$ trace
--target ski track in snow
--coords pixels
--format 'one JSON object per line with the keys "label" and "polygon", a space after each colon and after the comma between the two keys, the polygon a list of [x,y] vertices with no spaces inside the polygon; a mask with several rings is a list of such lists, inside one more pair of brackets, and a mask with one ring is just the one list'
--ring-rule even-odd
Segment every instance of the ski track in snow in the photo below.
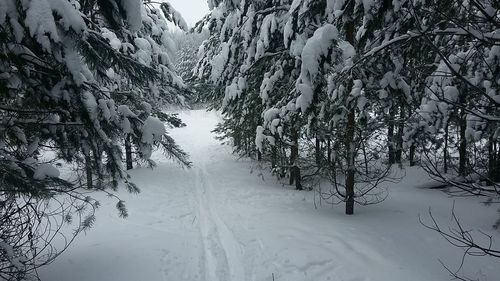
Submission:
{"label": "ski track in snow", "polygon": [[[240,280],[244,281],[245,277],[241,254],[242,250],[240,244],[236,239],[233,233],[219,215],[214,204],[213,191],[213,185],[211,184],[205,166],[200,167],[195,167],[196,188],[196,192],[198,200],[198,214],[200,222],[200,230],[203,241],[202,242],[204,246],[206,259],[206,281],[236,281]],[[218,248],[222,250],[223,257],[213,250]]]}
{"label": "ski track in snow", "polygon": [[[451,246],[438,235],[422,227],[417,220],[420,213],[424,219],[430,206],[437,219],[447,226],[453,201],[440,192],[420,189],[414,186],[426,182],[426,177],[412,170],[409,178],[391,187],[388,199],[381,204],[367,207],[356,207],[356,215],[347,217],[343,213],[343,206],[324,206],[314,209],[315,192],[298,192],[278,182],[266,172],[255,170],[257,163],[231,155],[231,148],[220,145],[211,132],[219,119],[216,113],[196,110],[180,112],[180,117],[189,126],[169,132],[190,155],[194,167],[185,170],[163,158],[159,152],[153,156],[158,165],[156,169],[137,168],[131,172],[132,179],[143,191],[138,196],[120,192],[120,197],[126,201],[130,216],[126,219],[118,218],[115,202],[104,196],[98,197],[104,205],[98,210],[95,228],[83,235],[54,263],[40,269],[42,281],[276,281],[446,281],[450,278],[437,259],[445,260],[452,268],[458,264],[461,251]],[[494,236],[495,241],[500,241],[500,235],[490,228],[497,217],[495,211],[484,207],[471,199],[456,199],[456,211],[460,213],[462,221],[472,228],[480,228]],[[483,258],[467,259],[464,269],[472,277],[483,281],[495,281],[500,272],[497,261]]]}

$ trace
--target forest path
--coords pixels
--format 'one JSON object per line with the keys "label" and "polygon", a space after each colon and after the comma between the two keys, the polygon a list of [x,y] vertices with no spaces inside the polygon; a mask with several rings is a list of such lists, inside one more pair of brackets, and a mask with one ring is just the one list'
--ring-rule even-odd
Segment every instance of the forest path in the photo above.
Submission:
{"label": "forest path", "polygon": [[220,145],[209,137],[215,124],[210,124],[210,126],[204,122],[197,122],[188,118],[188,122],[192,128],[193,131],[176,136],[177,139],[182,138],[183,135],[190,139],[183,142],[187,144],[185,148],[190,153],[193,164],[190,174],[194,182],[193,186],[197,204],[197,216],[201,237],[201,243],[203,244],[205,261],[205,280],[210,281],[222,280],[234,281],[245,280],[245,275],[242,256],[242,246],[237,240],[232,231],[221,217],[218,208],[221,204],[218,199],[215,193],[215,188],[212,182],[213,178],[224,176],[227,171],[217,171],[217,174],[210,173],[207,168],[212,162],[217,161],[216,155],[220,154]]}
{"label": "forest path", "polygon": [[[205,275],[207,280],[213,281],[218,280],[245,280],[242,256],[242,247],[235,237],[233,233],[219,215],[217,209],[213,196],[213,192],[214,188],[210,181],[210,176],[204,167],[196,167],[196,193],[198,201],[198,214],[200,230],[205,252],[205,260],[207,271]],[[220,248],[222,251],[222,255],[215,253],[213,248]]]}
{"label": "forest path", "polygon": [[[277,182],[275,178],[260,170],[255,162],[232,155],[230,147],[221,145],[211,132],[220,119],[216,113],[195,110],[180,112],[180,117],[189,126],[169,132],[191,156],[193,168],[185,169],[166,159],[158,152],[153,155],[158,167],[154,169],[138,168],[131,172],[132,179],[142,190],[140,195],[132,195],[122,191],[119,196],[125,200],[130,216],[126,219],[119,218],[112,199],[98,195],[103,206],[98,210],[96,226],[76,241],[56,262],[40,270],[42,281],[368,281],[443,281],[451,279],[439,263],[438,257],[452,267],[459,265],[461,251],[450,246],[438,235],[422,227],[417,220],[420,213],[424,218],[430,206],[437,219],[448,225],[453,201],[441,192],[413,188],[428,179],[420,171],[407,169],[407,179],[393,186],[388,199],[381,204],[364,208],[356,206],[356,215],[347,217],[343,213],[343,205],[331,206],[324,204],[316,209],[314,202],[318,203],[316,192],[299,192]],[[472,228],[480,228],[489,233],[496,218],[495,212],[471,200],[459,200],[454,204],[463,222]],[[465,270],[472,276],[485,280],[493,280],[500,275],[500,268],[494,261],[479,258],[468,260]]]}

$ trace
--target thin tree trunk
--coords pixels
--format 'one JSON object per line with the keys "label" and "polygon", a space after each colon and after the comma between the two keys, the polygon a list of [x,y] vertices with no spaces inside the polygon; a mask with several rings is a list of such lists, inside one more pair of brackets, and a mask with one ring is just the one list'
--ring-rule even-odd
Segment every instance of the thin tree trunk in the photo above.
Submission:
{"label": "thin tree trunk", "polygon": [[301,182],[301,173],[300,168],[296,165],[295,167],[294,165],[295,173],[295,184],[296,190],[303,190],[303,188]]}
{"label": "thin tree trunk", "polygon": [[355,169],[354,165],[355,155],[354,138],[355,124],[355,114],[354,109],[351,109],[351,112],[349,112],[348,117],[346,137],[347,161],[347,172],[345,184],[346,188],[346,214],[351,215],[354,213],[354,191]]}
{"label": "thin tree trunk", "polygon": [[92,159],[90,155],[86,155],[85,158],[85,162],[86,176],[87,182],[86,182],[88,190],[89,189],[93,189],[93,174],[92,163]]}
{"label": "thin tree trunk", "polygon": [[281,155],[280,159],[281,167],[280,171],[281,175],[281,178],[285,178],[286,176],[286,168],[288,159],[287,156],[287,151],[285,145],[281,145]]}
{"label": "thin tree trunk", "polygon": [[496,183],[500,182],[500,152],[499,143],[497,142],[495,142],[495,147],[496,155],[495,160],[496,158],[496,164],[493,172],[494,174],[493,179]]}
{"label": "thin tree trunk", "polygon": [[244,151],[244,155],[251,157],[253,156],[250,154],[249,149],[248,142],[246,137],[243,137],[243,142],[244,146],[243,147]]}
{"label": "thin tree trunk", "polygon": [[449,131],[449,127],[448,122],[445,127],[445,134],[444,139],[445,137],[444,152],[444,172],[445,174],[448,173],[448,157],[449,159],[448,152],[448,147]]}
{"label": "thin tree trunk", "polygon": [[364,160],[365,172],[366,176],[367,175],[369,174],[368,161],[367,155],[366,146],[364,141],[362,141],[362,148]]}
{"label": "thin tree trunk", "polygon": [[297,190],[302,190],[301,180],[300,169],[298,165],[298,157],[299,153],[298,142],[298,131],[294,129],[293,129],[291,133],[292,141],[290,161],[291,170],[290,171],[290,185],[296,184],[295,185]]}
{"label": "thin tree trunk", "polygon": [[499,152],[497,152],[497,143],[492,136],[489,140],[488,147],[488,179],[492,182],[499,182],[500,180],[500,165]]}
{"label": "thin tree trunk", "polygon": [[[345,182],[346,194],[346,206],[345,213],[348,215],[352,215],[354,212],[354,196],[355,174],[354,159],[355,161],[355,149],[354,138],[356,122],[355,117],[355,109],[356,108],[352,107],[348,114],[345,142],[345,146],[347,150],[347,173]],[[346,37],[346,41],[355,47],[355,27],[352,18],[345,24]],[[354,11],[354,1],[350,1],[346,10],[346,16],[350,17]],[[352,82],[351,80],[348,88],[352,88]],[[350,89],[347,91],[350,92]]]}
{"label": "thin tree trunk", "polygon": [[398,130],[396,139],[397,141],[396,145],[395,162],[401,164],[402,162],[403,141],[404,128],[405,122],[405,108],[403,104],[401,102],[400,109],[400,119],[398,123]]}
{"label": "thin tree trunk", "polygon": [[395,111],[394,106],[393,104],[389,110],[389,118],[390,118],[388,126],[387,144],[388,148],[388,157],[389,165],[391,165],[395,163],[395,152],[394,143],[395,145],[394,139],[395,119]]}
{"label": "thin tree trunk", "polygon": [[320,140],[318,136],[319,135],[316,135],[315,144],[315,149],[316,163],[318,166],[321,165],[321,145]]}
{"label": "thin tree trunk", "polygon": [[466,164],[467,166],[467,151],[466,130],[466,125],[465,114],[462,109],[462,111],[461,116],[459,121],[460,123],[459,127],[460,133],[459,154],[459,175],[464,176],[466,175],[467,171]]}
{"label": "thin tree trunk", "polygon": [[413,143],[410,147],[409,157],[410,167],[411,167],[415,166],[416,162],[415,164],[415,152],[416,148],[414,144]]}
{"label": "thin tree trunk", "polygon": [[131,142],[131,138],[130,134],[126,136],[125,142],[125,146],[126,164],[126,169],[129,170],[133,169],[132,151]]}
{"label": "thin tree trunk", "polygon": [[275,145],[272,146],[271,153],[271,161],[272,167],[274,170],[277,166],[277,152],[278,138],[275,134],[275,141],[276,139]]}
{"label": "thin tree trunk", "polygon": [[327,142],[327,159],[329,167],[332,167],[332,156],[331,145],[331,141],[330,137],[328,137]]}

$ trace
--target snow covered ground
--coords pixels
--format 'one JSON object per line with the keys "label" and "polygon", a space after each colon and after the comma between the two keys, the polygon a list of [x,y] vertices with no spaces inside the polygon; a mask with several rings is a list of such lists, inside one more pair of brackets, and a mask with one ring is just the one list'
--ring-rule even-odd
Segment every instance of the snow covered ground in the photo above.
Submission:
{"label": "snow covered ground", "polygon": [[[198,110],[182,112],[180,116],[188,126],[171,132],[180,145],[188,151],[194,164],[193,169],[184,169],[156,155],[159,166],[154,170],[139,168],[132,172],[133,180],[142,190],[141,195],[120,194],[126,201],[130,216],[126,219],[119,218],[113,201],[103,197],[95,226],[90,232],[81,236],[56,262],[39,271],[43,281],[178,281],[182,280],[233,281],[370,281],[429,281],[450,280],[450,276],[439,263],[439,259],[455,269],[460,265],[461,251],[451,246],[436,233],[428,230],[419,223],[419,214],[428,221],[428,208],[432,209],[434,215],[445,227],[451,224],[451,208],[455,200],[456,210],[464,225],[493,234],[497,248],[500,247],[500,232],[491,228],[498,215],[492,207],[484,207],[476,199],[453,199],[439,191],[416,188],[429,180],[421,171],[406,169],[407,176],[402,182],[390,186],[390,195],[382,204],[366,207],[357,207],[355,216],[344,216],[342,205],[313,207],[314,192],[298,192],[280,184],[272,177],[255,169],[255,163],[232,155],[230,148],[219,144],[210,132],[218,121],[216,113]],[[500,277],[500,260],[479,257],[466,259],[465,273],[480,280],[498,281]]]}

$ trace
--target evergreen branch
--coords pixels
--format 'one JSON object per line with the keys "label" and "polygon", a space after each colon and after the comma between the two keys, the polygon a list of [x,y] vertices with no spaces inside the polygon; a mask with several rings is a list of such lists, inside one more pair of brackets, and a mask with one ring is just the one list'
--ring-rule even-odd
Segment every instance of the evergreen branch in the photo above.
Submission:
{"label": "evergreen branch", "polygon": [[146,84],[147,82],[159,80],[159,73],[154,69],[144,65],[136,61],[129,56],[123,54],[115,50],[95,31],[90,31],[87,40],[79,40],[78,45],[88,63],[100,72],[101,77],[106,77],[105,72],[110,68],[115,67],[124,74],[136,84]]}

